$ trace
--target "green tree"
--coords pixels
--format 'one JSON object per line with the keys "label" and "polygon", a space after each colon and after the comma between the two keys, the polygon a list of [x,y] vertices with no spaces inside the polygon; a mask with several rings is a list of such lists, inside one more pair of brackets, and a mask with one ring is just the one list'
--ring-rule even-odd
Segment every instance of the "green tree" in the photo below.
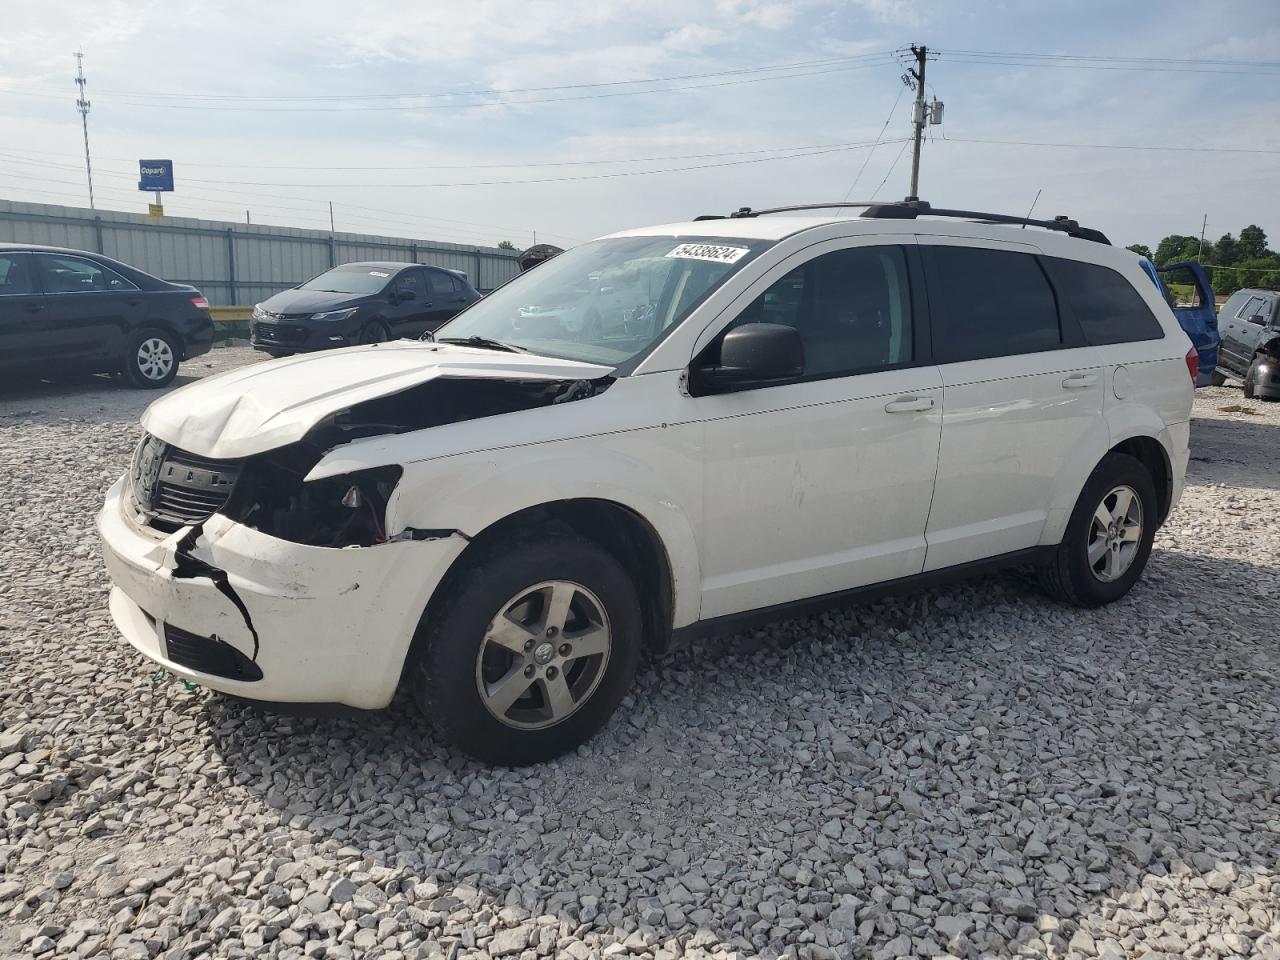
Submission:
{"label": "green tree", "polygon": [[1182,235],[1169,235],[1160,241],[1155,252],[1155,263],[1161,265],[1185,259],[1194,259],[1200,245],[1197,237]]}
{"label": "green tree", "polygon": [[1127,245],[1126,249],[1149,260],[1153,260],[1153,254],[1149,247],[1144,244],[1135,244]]}
{"label": "green tree", "polygon": [[1232,265],[1240,259],[1239,242],[1228,232],[1218,240],[1214,247],[1214,255],[1212,262],[1223,265]]}
{"label": "green tree", "polygon": [[1267,248],[1267,240],[1265,232],[1258,226],[1252,224],[1241,230],[1238,243],[1240,258],[1244,260],[1254,260],[1265,257],[1269,252]]}
{"label": "green tree", "polygon": [[516,248],[513,242],[509,240],[502,240],[497,245],[497,249],[510,250],[515,250]]}

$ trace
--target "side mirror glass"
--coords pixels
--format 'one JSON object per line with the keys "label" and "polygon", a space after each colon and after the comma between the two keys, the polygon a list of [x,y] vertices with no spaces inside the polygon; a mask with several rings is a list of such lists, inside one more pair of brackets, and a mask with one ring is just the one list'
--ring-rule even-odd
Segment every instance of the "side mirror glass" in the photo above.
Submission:
{"label": "side mirror glass", "polygon": [[1264,316],[1260,314],[1256,314],[1247,318],[1247,323],[1258,325],[1265,325],[1266,320]]}
{"label": "side mirror glass", "polygon": [[402,302],[412,301],[412,300],[416,299],[416,292],[409,289],[397,291],[396,296],[397,301]]}
{"label": "side mirror glass", "polygon": [[701,366],[698,371],[709,385],[724,389],[744,389],[795,380],[804,374],[804,354],[802,341],[796,329],[786,325],[766,323],[748,323],[727,332],[721,340],[719,363]]}

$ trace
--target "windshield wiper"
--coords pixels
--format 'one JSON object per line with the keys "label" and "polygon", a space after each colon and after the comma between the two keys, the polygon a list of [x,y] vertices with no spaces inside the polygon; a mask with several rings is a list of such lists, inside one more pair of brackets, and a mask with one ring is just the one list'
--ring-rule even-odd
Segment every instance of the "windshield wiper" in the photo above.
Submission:
{"label": "windshield wiper", "polygon": [[447,337],[437,338],[432,338],[433,342],[455,344],[515,353],[529,353],[528,349],[524,347],[489,338],[474,335],[466,338],[451,338]]}

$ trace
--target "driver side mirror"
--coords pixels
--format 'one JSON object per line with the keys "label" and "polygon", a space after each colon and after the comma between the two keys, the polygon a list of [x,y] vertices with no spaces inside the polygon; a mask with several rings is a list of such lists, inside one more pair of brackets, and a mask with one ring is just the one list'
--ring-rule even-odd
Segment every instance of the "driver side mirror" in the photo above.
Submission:
{"label": "driver side mirror", "polygon": [[1247,318],[1247,323],[1263,326],[1266,322],[1266,318],[1261,314],[1256,314]]}
{"label": "driver side mirror", "polygon": [[701,378],[714,389],[729,391],[749,389],[798,379],[804,373],[804,351],[799,332],[791,326],[768,323],[748,323],[728,331],[721,340],[719,364],[704,364],[697,369]]}
{"label": "driver side mirror", "polygon": [[416,292],[410,289],[396,290],[395,295],[396,302],[407,302],[416,299]]}

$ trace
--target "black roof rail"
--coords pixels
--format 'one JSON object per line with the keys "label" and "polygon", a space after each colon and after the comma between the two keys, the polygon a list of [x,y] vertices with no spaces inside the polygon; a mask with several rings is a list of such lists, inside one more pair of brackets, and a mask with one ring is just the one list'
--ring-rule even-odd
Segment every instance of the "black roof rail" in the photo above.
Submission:
{"label": "black roof rail", "polygon": [[[869,201],[800,204],[756,210],[745,206],[727,216],[731,218],[753,217],[778,213],[823,209],[862,208],[862,218],[883,219],[914,219],[921,216],[956,218],[991,224],[1005,224],[1037,227],[1063,233],[1073,237],[1110,245],[1109,239],[1099,230],[1082,226],[1075,220],[1061,215],[1049,221],[1013,215],[933,207],[926,201],[909,198],[902,201],[883,202]],[[698,217],[699,220],[724,218],[711,215]]]}

